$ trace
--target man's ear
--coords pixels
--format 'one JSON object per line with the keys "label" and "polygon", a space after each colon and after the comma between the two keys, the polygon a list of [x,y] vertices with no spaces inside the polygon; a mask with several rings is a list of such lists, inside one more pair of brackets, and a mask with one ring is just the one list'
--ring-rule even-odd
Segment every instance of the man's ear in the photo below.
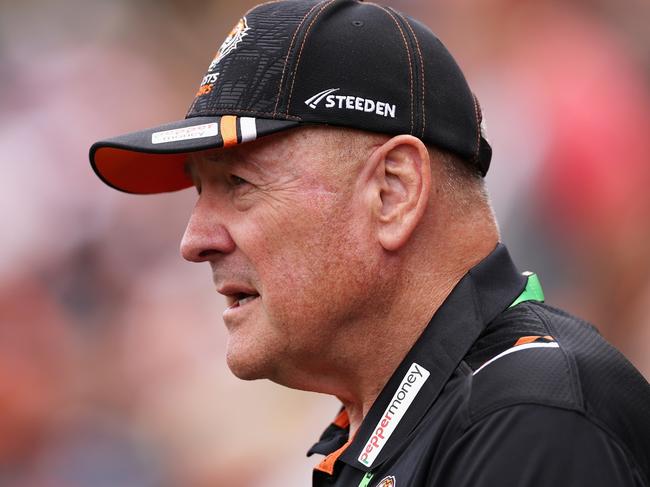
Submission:
{"label": "man's ear", "polygon": [[370,184],[378,241],[387,251],[396,251],[406,244],[425,213],[431,189],[431,175],[429,153],[423,142],[418,138],[408,135],[400,135],[390,139],[371,154],[367,167],[372,168],[370,178],[374,184]]}

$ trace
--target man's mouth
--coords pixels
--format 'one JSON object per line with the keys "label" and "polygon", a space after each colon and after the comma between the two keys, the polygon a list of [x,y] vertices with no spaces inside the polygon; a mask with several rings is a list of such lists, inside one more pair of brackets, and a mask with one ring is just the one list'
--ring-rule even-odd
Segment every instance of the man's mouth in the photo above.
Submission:
{"label": "man's mouth", "polygon": [[259,298],[259,294],[255,293],[256,294],[242,293],[238,293],[226,296],[229,309],[243,306],[251,302],[257,298]]}
{"label": "man's mouth", "polygon": [[234,309],[241,308],[250,304],[260,297],[260,295],[256,289],[252,286],[244,283],[224,282],[217,289],[218,292],[226,297],[226,301],[227,307],[224,313],[228,313]]}

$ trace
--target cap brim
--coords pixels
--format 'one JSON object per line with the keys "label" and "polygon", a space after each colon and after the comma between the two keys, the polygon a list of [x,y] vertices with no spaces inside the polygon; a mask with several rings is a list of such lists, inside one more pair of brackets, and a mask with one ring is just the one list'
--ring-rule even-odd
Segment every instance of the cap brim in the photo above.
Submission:
{"label": "cap brim", "polygon": [[195,117],[96,142],[91,147],[89,156],[92,168],[102,181],[120,191],[137,194],[150,194],[175,191],[192,186],[192,182],[185,170],[185,166],[188,154],[203,150],[232,146],[254,140],[260,137],[298,126],[298,121],[275,120],[229,115],[209,117]]}

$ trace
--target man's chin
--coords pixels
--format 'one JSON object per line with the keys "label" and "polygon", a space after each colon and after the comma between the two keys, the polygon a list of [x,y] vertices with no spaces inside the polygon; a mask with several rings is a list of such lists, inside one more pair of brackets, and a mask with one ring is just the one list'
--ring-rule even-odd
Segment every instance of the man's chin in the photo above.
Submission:
{"label": "man's chin", "polygon": [[238,378],[244,380],[249,380],[265,379],[270,377],[269,367],[261,357],[257,357],[253,354],[236,353],[229,350],[226,356],[226,362],[231,372]]}

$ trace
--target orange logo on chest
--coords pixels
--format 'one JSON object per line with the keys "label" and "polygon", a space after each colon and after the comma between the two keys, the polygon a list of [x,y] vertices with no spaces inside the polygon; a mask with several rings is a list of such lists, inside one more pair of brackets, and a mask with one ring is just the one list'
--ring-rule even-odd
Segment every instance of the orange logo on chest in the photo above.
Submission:
{"label": "orange logo on chest", "polygon": [[377,487],[395,487],[396,485],[396,480],[394,476],[387,476],[379,482],[376,486]]}

